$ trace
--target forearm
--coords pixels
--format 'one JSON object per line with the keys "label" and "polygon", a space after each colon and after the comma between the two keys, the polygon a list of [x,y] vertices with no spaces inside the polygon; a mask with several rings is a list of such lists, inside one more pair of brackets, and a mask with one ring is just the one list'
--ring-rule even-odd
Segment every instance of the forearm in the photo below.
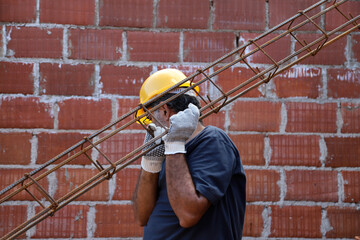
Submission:
{"label": "forearm", "polygon": [[159,173],[151,173],[141,170],[141,172],[134,192],[132,202],[133,200],[133,206],[135,218],[139,225],[143,226],[146,225],[155,205],[157,196],[157,188]]}
{"label": "forearm", "polygon": [[184,154],[174,154],[166,156],[166,174],[167,188],[169,200],[172,207],[175,213],[179,217],[180,225],[184,227],[189,227],[195,225],[210,206],[210,202],[206,198],[196,191],[191,175],[188,168]]}

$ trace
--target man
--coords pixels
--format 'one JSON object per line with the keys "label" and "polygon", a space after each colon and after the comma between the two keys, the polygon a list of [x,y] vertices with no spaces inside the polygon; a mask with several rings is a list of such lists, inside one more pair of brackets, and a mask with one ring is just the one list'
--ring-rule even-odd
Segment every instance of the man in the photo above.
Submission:
{"label": "man", "polygon": [[[228,136],[222,130],[212,126],[205,127],[199,120],[200,103],[194,91],[190,91],[165,104],[153,112],[154,119],[140,119],[145,123],[150,124],[149,128],[154,130],[154,135],[158,136],[163,130],[160,126],[168,127],[169,131],[163,139],[163,143],[158,143],[154,149],[145,154],[141,163],[142,168],[134,194],[133,203],[135,218],[140,225],[145,226],[143,239],[241,239],[244,220],[246,200],[246,178],[238,151]],[[176,69],[164,69],[153,74],[144,82],[140,91],[140,102],[144,103],[187,77]],[[175,94],[180,90],[176,89],[172,92],[166,94],[146,108],[152,108]],[[148,132],[145,139],[146,143],[153,138]],[[190,87],[189,81],[179,87]],[[137,114],[143,114],[142,110]]]}

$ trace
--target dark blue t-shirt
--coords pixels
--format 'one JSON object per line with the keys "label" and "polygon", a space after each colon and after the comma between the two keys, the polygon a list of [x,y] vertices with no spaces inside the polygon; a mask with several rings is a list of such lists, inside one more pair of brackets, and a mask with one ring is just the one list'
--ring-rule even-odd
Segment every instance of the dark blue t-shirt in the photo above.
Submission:
{"label": "dark blue t-shirt", "polygon": [[171,207],[168,198],[166,186],[165,167],[165,161],[159,177],[159,196],[154,209],[144,230],[144,240],[151,239],[167,240],[170,239],[194,239],[199,240],[204,239],[241,239],[244,221],[246,200],[246,179],[244,170],[241,162],[239,153],[232,141],[221,129],[212,126],[208,126],[193,139],[186,144],[186,156],[187,162],[196,190],[208,199],[212,205],[195,226],[188,228],[183,228],[179,225],[179,221]]}

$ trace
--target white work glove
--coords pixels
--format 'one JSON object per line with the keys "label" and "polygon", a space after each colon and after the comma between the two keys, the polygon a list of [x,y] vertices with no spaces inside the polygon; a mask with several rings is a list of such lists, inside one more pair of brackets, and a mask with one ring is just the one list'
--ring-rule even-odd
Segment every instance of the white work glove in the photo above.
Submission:
{"label": "white work glove", "polygon": [[[165,150],[164,145],[161,141],[162,139],[160,138],[153,143],[151,144],[147,147],[142,150],[145,151],[150,148],[156,145],[157,146],[145,154],[142,158],[141,163],[142,169],[143,169],[148,172],[155,173],[157,173],[161,171],[163,161],[164,161],[165,157],[164,152]],[[163,133],[165,129],[156,126],[156,125],[152,123],[148,125],[150,129],[153,130],[154,137],[156,137]],[[147,132],[145,137],[144,144],[152,140],[154,138]]]}
{"label": "white work glove", "polygon": [[190,103],[187,109],[181,111],[174,115],[170,117],[170,128],[168,134],[164,137],[165,147],[165,155],[171,154],[182,153],[186,153],[185,147],[185,143],[193,133],[197,126],[200,113],[198,108],[193,104]]}

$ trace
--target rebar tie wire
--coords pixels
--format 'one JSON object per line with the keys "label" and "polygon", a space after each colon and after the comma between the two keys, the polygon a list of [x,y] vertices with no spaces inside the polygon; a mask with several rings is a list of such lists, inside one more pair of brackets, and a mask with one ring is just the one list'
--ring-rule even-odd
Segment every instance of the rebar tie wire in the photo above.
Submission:
{"label": "rebar tie wire", "polygon": [[[37,169],[25,174],[22,178],[0,191],[0,205],[24,191],[42,207],[41,211],[2,237],[1,240],[12,239],[22,234],[29,229],[61,209],[102,182],[111,178],[117,173],[157,146],[148,147],[167,134],[168,130],[148,142],[130,152],[116,161],[113,161],[97,146],[110,138],[131,126],[140,123],[143,129],[152,134],[148,126],[139,120],[145,117],[157,120],[152,113],[165,104],[188,91],[193,90],[197,86],[208,83],[220,93],[219,97],[213,99],[207,94],[205,99],[200,92],[196,93],[204,104],[200,110],[201,114],[200,121],[213,113],[217,113],[223,108],[253,89],[267,83],[277,75],[310,56],[314,56],[325,47],[356,30],[360,30],[360,26],[358,22],[360,15],[344,14],[338,7],[349,0],[335,1],[327,8],[309,17],[308,12],[325,4],[328,0],[321,0],[308,8],[299,12],[290,18],[257,37],[249,41],[201,69],[172,87],[145,103],[139,105],[113,122],[105,126],[53,158]],[[58,199],[54,199],[41,185],[39,181],[59,169],[71,163],[83,154],[99,172]],[[230,90],[225,93],[217,82],[216,77],[226,70],[239,63],[243,63],[251,70],[254,75],[242,83],[238,83]],[[301,45],[301,48],[283,59],[276,61],[269,53],[265,51],[265,47],[269,46],[285,36],[289,36]],[[331,11],[337,11],[346,19],[345,23],[328,32],[313,21]],[[295,31],[300,31],[302,27],[308,23],[312,24],[322,35],[310,43],[303,41],[296,36]],[[192,82],[192,86],[183,90],[156,106],[150,109],[146,107],[166,94],[188,81]],[[270,60],[271,65],[262,71],[246,59],[256,53],[260,53]],[[103,166],[97,160],[93,160],[87,152],[93,148],[105,159],[109,166]],[[29,189],[34,184],[37,190],[46,200],[47,204],[43,204]],[[257,43],[271,33],[279,34],[263,44]],[[350,25],[354,26],[331,39],[333,35]],[[292,27],[294,21],[303,16],[306,20]],[[77,149],[79,149],[76,153],[62,161],[58,161]],[[219,67],[215,72],[207,73],[213,67]],[[137,113],[141,109],[145,112],[138,117]],[[46,167],[52,168],[40,174]],[[286,31],[281,30],[283,26],[288,26]],[[193,81],[197,77],[201,77],[200,81]],[[252,46],[253,50],[246,53]],[[7,193],[16,187],[15,191]],[[100,138],[100,134],[106,135]],[[85,146],[86,142],[90,145]]]}

